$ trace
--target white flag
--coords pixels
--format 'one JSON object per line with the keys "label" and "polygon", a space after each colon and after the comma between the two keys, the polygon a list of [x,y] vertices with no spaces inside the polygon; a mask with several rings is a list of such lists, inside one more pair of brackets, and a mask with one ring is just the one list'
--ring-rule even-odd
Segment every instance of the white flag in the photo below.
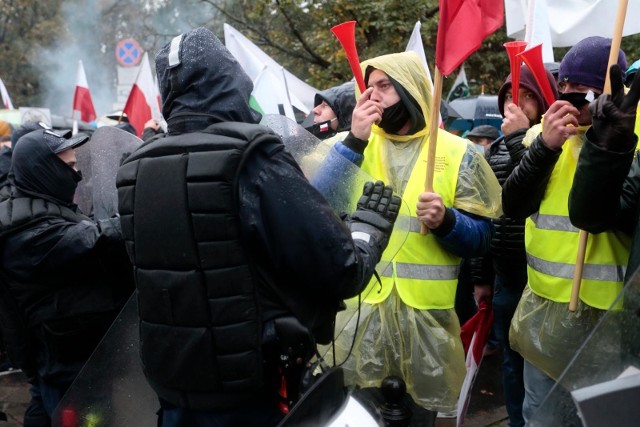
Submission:
{"label": "white flag", "polygon": [[309,113],[314,106],[314,98],[318,90],[302,81],[286,70],[268,55],[233,27],[225,23],[224,28],[225,45],[251,79],[254,85],[254,91],[252,95],[259,105],[262,111],[267,114],[280,114],[282,108],[287,117],[295,120],[292,106],[305,113]]}
{"label": "white flag", "polygon": [[14,110],[14,107],[12,103],[7,90],[1,78],[0,80],[0,93],[5,110],[6,109]]}
{"label": "white flag", "polygon": [[431,90],[433,93],[433,80],[428,65],[420,32],[421,28],[421,22],[417,21],[415,25],[408,43],[405,51],[412,51],[417,53],[420,57],[422,61],[427,75]]}
{"label": "white flag", "polygon": [[[546,16],[550,30],[552,47],[569,47],[590,36],[612,37],[619,0],[563,0],[546,2]],[[508,36],[517,39],[524,40],[530,0],[505,0],[505,12]],[[623,36],[640,33],[640,1],[632,0],[628,2]]]}
{"label": "white flag", "polygon": [[[421,28],[421,22],[417,21],[415,25],[411,35],[405,51],[412,51],[418,54],[422,61],[426,74],[428,78],[428,81],[432,94],[434,89],[433,80],[428,65],[420,32]],[[439,113],[439,124],[442,128],[442,117]]]}
{"label": "white flag", "polygon": [[551,39],[551,30],[549,24],[548,17],[547,0],[530,0],[528,10],[528,16],[526,30],[525,40],[528,44],[528,48],[541,44],[542,46],[542,56],[543,62],[548,63],[555,62],[553,51],[553,45]]}

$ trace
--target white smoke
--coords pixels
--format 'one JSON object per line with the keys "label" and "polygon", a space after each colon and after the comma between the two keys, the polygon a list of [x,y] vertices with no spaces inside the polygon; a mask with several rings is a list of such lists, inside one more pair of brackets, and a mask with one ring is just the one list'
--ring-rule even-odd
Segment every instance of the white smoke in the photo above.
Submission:
{"label": "white smoke", "polygon": [[65,29],[61,29],[58,43],[53,49],[43,50],[36,55],[37,67],[41,74],[40,84],[42,104],[37,106],[49,108],[54,115],[71,116],[78,61],[82,59],[94,105],[98,116],[111,112],[116,101],[117,65],[115,50],[118,41],[127,38],[135,38],[143,48],[148,50],[152,67],[155,52],[177,34],[211,22],[214,12],[207,4],[197,0],[115,0],[111,1],[97,0],[65,1],[62,6]]}

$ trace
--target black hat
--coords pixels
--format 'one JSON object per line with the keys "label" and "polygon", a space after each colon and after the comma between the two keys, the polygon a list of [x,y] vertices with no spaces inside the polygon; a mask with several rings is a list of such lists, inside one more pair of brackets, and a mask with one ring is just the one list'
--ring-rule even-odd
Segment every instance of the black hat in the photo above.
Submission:
{"label": "black hat", "polygon": [[488,138],[495,141],[499,136],[499,131],[494,127],[490,125],[481,125],[475,127],[471,130],[465,134],[465,137],[473,137]]}
{"label": "black hat", "polygon": [[20,138],[25,135],[36,130],[45,129],[52,129],[45,122],[27,121],[19,127],[12,132],[11,137],[11,141],[12,149]]}
{"label": "black hat", "polygon": [[[67,131],[63,133],[57,133],[50,130],[43,130],[41,131],[42,138],[53,152],[57,154],[71,148],[76,148],[87,142],[91,138],[87,135],[82,135],[80,134],[73,138],[70,138],[71,134],[71,131]],[[34,131],[32,136],[37,136]]]}

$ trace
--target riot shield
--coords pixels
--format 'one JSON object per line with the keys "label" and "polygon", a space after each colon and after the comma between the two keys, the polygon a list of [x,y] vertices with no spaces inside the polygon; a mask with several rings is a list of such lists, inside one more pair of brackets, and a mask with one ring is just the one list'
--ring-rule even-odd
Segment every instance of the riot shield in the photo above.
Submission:
{"label": "riot shield", "polygon": [[136,294],[134,293],[123,309],[118,317],[81,371],[53,414],[51,423],[55,427],[78,427],[82,426],[103,427],[133,426],[142,427],[155,427],[157,422],[156,412],[159,408],[158,398],[145,379],[139,357],[139,338]]}
{"label": "riot shield", "polygon": [[96,219],[108,219],[117,213],[117,193],[115,184],[117,171],[124,158],[134,151],[142,144],[142,140],[131,134],[121,129],[105,125],[94,132],[89,143],[85,144],[78,148],[76,152],[78,163],[78,168],[83,174],[83,179],[79,184],[76,191],[75,200],[83,213],[91,215]]}
{"label": "riot shield", "polygon": [[[139,360],[138,349],[138,324],[137,307],[134,293],[68,391],[53,415],[52,422],[54,426],[119,426],[123,425],[154,426],[157,407],[157,398],[145,380]],[[91,140],[77,150],[78,167],[84,174],[76,192],[75,201],[83,212],[97,219],[108,219],[117,213],[117,202],[116,175],[122,160],[141,145],[142,141],[134,135],[114,127],[101,127],[93,133]]]}
{"label": "riot shield", "polygon": [[640,392],[640,346],[640,274],[637,270],[611,307],[601,319],[575,355],[527,426],[627,426],[638,425],[640,417],[640,408],[638,404]]}

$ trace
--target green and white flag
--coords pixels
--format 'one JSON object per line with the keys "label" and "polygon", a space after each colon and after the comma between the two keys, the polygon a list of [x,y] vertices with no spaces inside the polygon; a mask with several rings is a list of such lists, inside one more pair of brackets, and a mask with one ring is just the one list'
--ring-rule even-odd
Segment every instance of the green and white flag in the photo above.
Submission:
{"label": "green and white flag", "polygon": [[447,97],[447,102],[450,102],[455,99],[468,96],[469,94],[469,87],[466,75],[464,68],[464,64],[460,67],[460,71],[454,82],[452,87]]}

